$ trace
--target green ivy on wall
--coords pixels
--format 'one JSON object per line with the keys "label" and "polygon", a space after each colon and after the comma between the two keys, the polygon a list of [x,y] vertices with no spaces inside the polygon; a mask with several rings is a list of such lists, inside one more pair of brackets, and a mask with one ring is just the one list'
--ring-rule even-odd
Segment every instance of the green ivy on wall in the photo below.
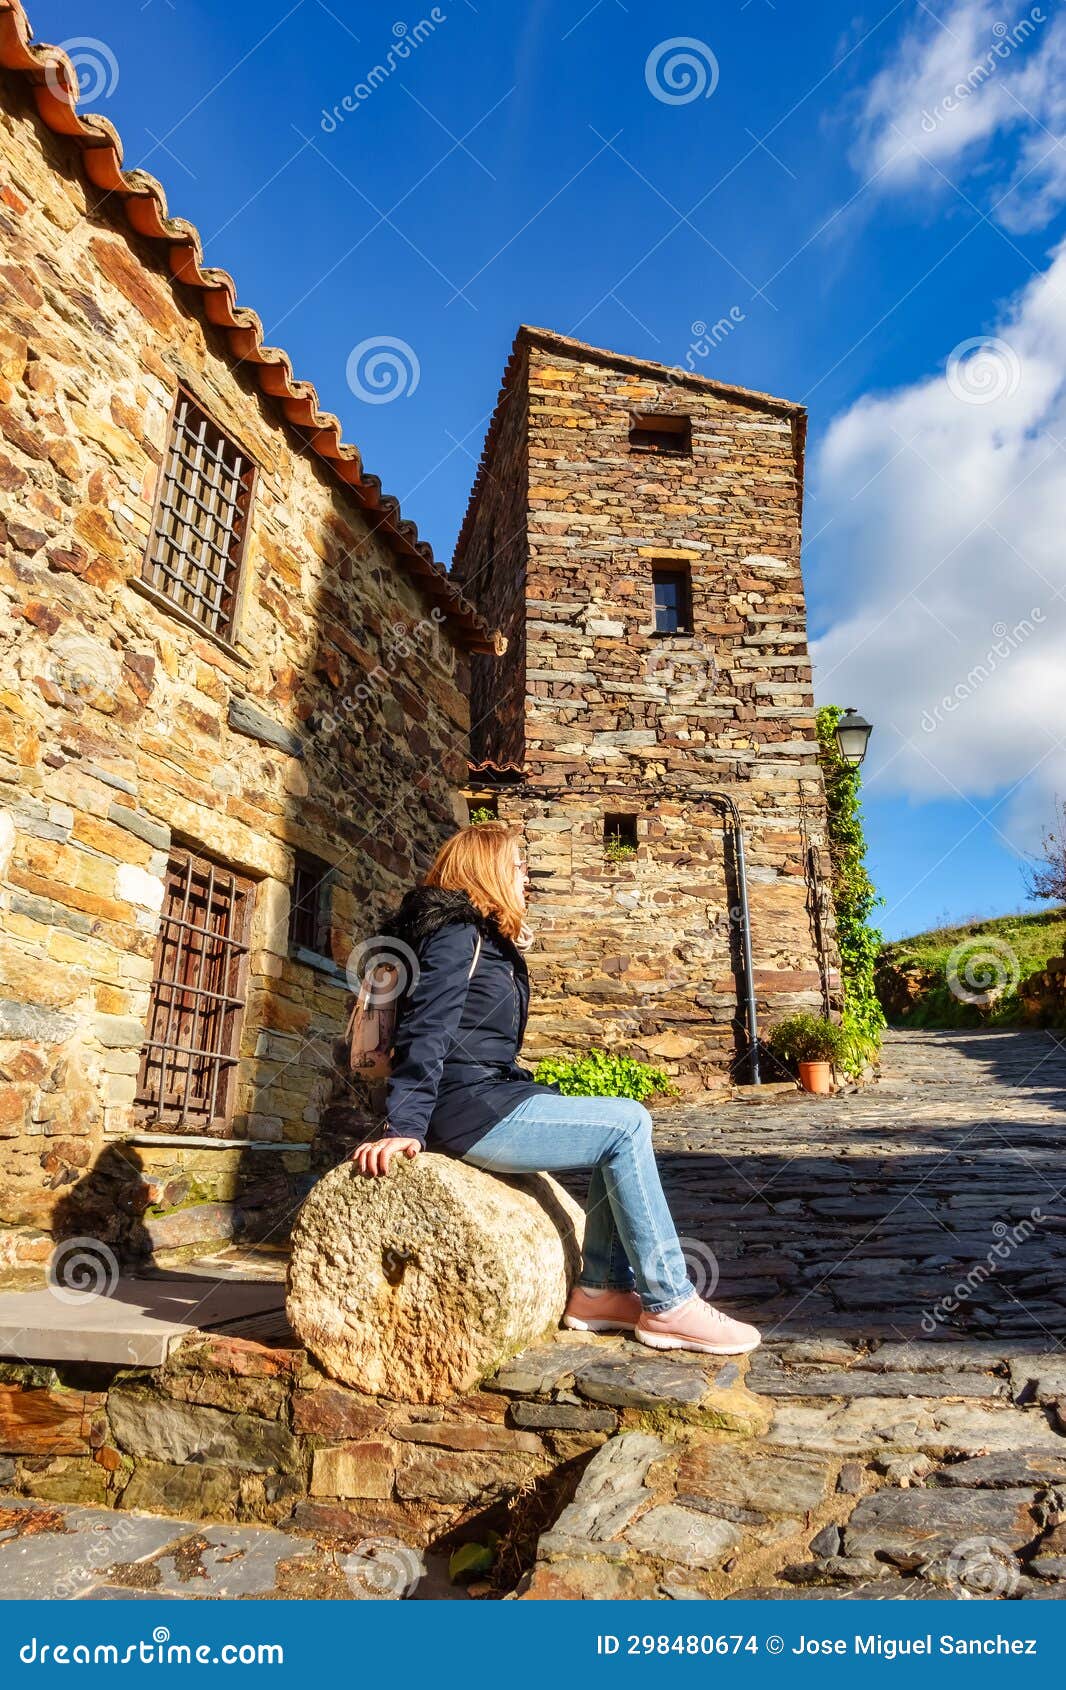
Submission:
{"label": "green ivy on wall", "polygon": [[866,847],[860,797],[860,770],[841,759],[834,732],[843,710],[828,705],[817,712],[819,758],[825,783],[828,817],[828,836],[843,992],[842,1026],[847,1038],[847,1055],[844,1065],[849,1072],[859,1072],[879,1051],[886,1020],[874,986],[874,969],[884,938],[871,921],[872,912],[882,904],[865,866]]}

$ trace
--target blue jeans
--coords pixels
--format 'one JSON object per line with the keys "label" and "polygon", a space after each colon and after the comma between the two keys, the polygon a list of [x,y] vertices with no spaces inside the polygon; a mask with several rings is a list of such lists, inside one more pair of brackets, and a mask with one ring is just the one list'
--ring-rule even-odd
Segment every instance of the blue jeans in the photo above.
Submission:
{"label": "blue jeans", "polygon": [[462,1160],[495,1173],[514,1174],[592,1168],[587,1200],[581,1285],[587,1288],[636,1289],[646,1310],[657,1314],[678,1306],[694,1294],[680,1245],[663,1193],[652,1145],[651,1116],[643,1105],[627,1098],[536,1096],[528,1098],[463,1153]]}

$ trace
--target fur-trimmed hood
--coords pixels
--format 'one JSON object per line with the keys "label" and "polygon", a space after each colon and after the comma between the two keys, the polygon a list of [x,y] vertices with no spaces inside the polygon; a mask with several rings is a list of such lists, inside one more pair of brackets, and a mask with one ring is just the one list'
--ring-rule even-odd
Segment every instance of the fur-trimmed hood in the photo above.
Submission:
{"label": "fur-trimmed hood", "polygon": [[465,892],[418,885],[407,892],[397,911],[384,923],[382,935],[396,938],[417,951],[422,943],[442,927],[460,923],[473,923],[483,938],[492,939],[509,949],[514,949],[492,919],[481,914]]}

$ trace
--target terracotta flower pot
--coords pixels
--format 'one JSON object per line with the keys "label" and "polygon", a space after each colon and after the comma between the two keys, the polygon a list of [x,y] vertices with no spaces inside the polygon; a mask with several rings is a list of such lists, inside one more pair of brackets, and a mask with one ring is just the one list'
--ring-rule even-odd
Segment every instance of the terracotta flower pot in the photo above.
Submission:
{"label": "terracotta flower pot", "polygon": [[799,1062],[798,1067],[800,1083],[807,1092],[819,1095],[828,1095],[831,1091],[831,1066],[828,1061],[821,1060],[817,1061]]}

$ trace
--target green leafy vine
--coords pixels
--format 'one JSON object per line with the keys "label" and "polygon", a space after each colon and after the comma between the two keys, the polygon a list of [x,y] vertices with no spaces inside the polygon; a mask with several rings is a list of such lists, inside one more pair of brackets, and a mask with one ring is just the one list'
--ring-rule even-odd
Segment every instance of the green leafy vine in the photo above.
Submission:
{"label": "green leafy vine", "polygon": [[860,770],[841,759],[834,732],[843,710],[829,705],[818,711],[817,728],[827,803],[829,844],[838,946],[840,951],[843,1004],[841,1022],[848,1046],[841,1066],[855,1074],[877,1055],[887,1021],[875,990],[874,973],[884,936],[871,922],[872,911],[883,905],[869,876],[865,862],[866,844],[862,818]]}

